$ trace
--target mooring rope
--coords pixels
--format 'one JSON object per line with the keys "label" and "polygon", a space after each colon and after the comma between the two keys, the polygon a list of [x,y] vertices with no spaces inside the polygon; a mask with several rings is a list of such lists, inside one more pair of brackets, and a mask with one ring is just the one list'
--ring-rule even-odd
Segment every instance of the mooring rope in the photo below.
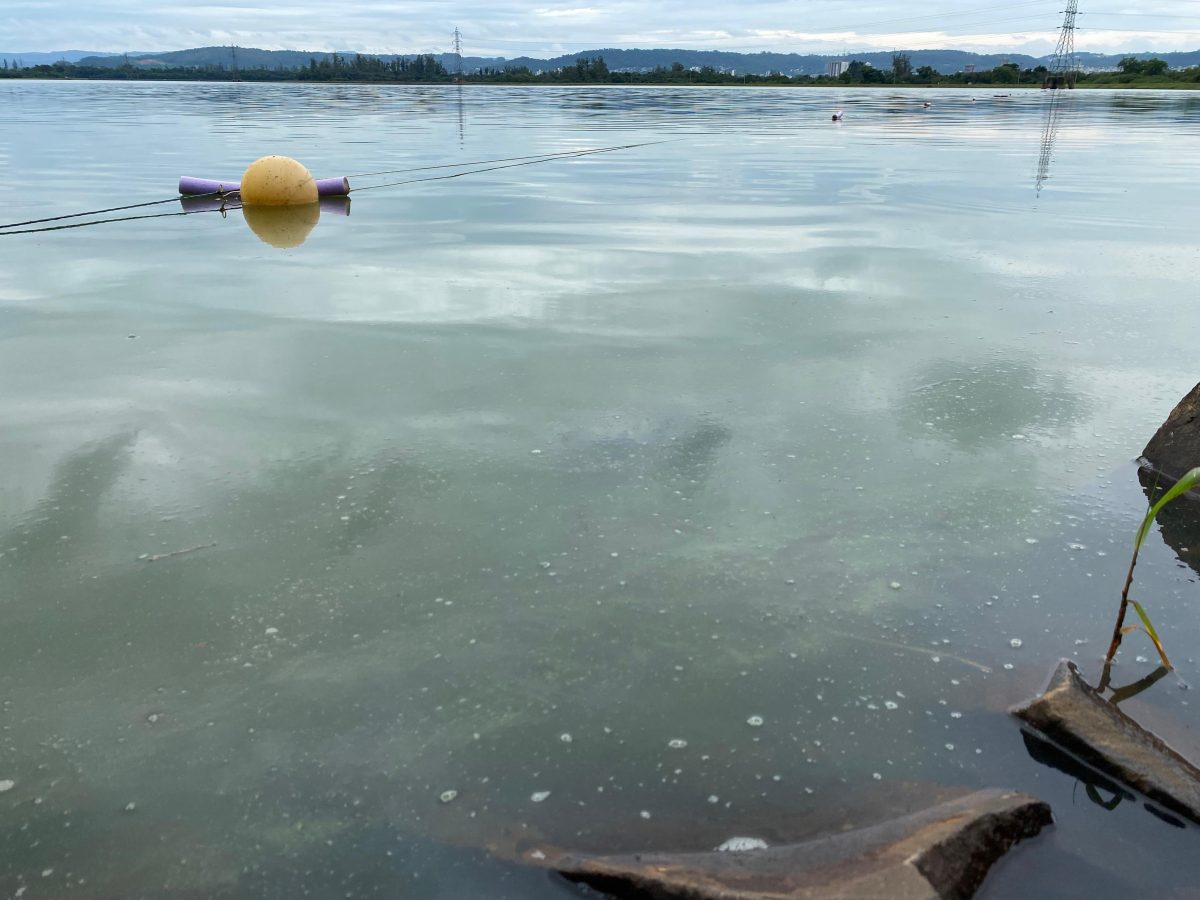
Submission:
{"label": "mooring rope", "polygon": [[[351,189],[348,194],[389,187],[457,178],[467,175],[610,152],[663,144],[670,141],[647,142],[544,154],[397,169],[351,175],[346,178],[365,178],[404,173],[479,166],[487,167],[445,175],[411,179]],[[27,228],[26,226],[50,223],[179,202],[181,196],[177,195],[170,198],[10,223],[0,224],[0,235],[36,233],[127,221],[188,215],[198,212],[208,212],[221,210],[195,210],[173,213],[121,217],[42,228]],[[238,191],[216,191],[204,194],[190,195],[186,199],[227,198],[238,198]],[[235,209],[241,206],[230,206],[222,209]]]}
{"label": "mooring rope", "polygon": [[[461,168],[469,166],[484,165],[539,159],[551,160],[555,158],[571,156],[584,152],[604,152],[620,149],[629,149],[642,146],[646,146],[650,144],[631,144],[618,147],[590,148],[585,150],[561,151],[550,153],[505,158],[489,159],[457,163],[405,168],[400,169],[366,173],[346,176],[348,178],[363,178],[422,171],[436,170],[450,168]],[[653,143],[665,143],[661,141]]]}
{"label": "mooring rope", "polygon": [[[73,229],[103,224],[141,220],[194,215],[201,213],[217,212],[224,213],[231,210],[242,209],[241,205],[234,206],[224,206],[214,209],[186,210],[177,212],[152,214],[120,217],[36,228],[30,228],[13,231],[0,232],[0,236],[37,233]],[[180,198],[172,198],[171,202],[178,202]],[[225,196],[232,196],[226,192]],[[143,206],[152,204],[138,204]]]}
{"label": "mooring rope", "polygon": [[459,178],[468,175],[537,164],[541,162],[555,161],[654,145],[664,143],[668,141],[658,141],[578,151],[556,155],[551,158],[533,158],[523,162],[517,162],[443,175],[392,182],[353,189],[350,193],[358,193],[388,187]]}
{"label": "mooring rope", "polygon": [[[50,222],[60,221],[73,218],[79,218],[88,216],[178,202],[180,198],[176,196],[171,198],[83,212],[5,224],[0,226],[0,230]],[[232,192],[219,191],[206,194],[192,195],[196,200],[211,197],[229,196]],[[121,221],[124,219],[114,219],[106,221]],[[147,218],[145,217],[129,217],[132,218]]]}

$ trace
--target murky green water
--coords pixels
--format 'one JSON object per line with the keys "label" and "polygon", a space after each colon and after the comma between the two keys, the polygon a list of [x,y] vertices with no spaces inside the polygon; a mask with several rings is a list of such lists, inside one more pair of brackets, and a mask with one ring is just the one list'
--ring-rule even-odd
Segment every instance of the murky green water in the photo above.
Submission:
{"label": "murky green water", "polygon": [[[1047,179],[1037,188],[1047,97],[879,91],[491,89],[37,83],[0,83],[0,219],[9,222],[171,197],[179,174],[233,178],[258,155],[288,153],[324,177],[662,140],[660,145],[359,193],[348,217],[326,212],[301,247],[283,251],[258,240],[237,211],[150,219],[0,239],[0,783],[0,897],[556,897],[575,890],[502,861],[541,842],[585,850],[705,848],[735,834],[787,841],[925,805],[954,787],[1001,786],[1031,790],[1054,804],[1058,827],[1007,860],[988,885],[995,897],[1052,872],[1039,897],[1122,896],[1152,867],[1159,888],[1195,883],[1194,839],[1127,803],[1110,813],[1088,802],[1076,782],[1031,760],[1005,707],[1036,691],[1056,658],[1072,655],[1095,678],[1144,499],[1131,462],[1197,374],[1195,213],[1200,102],[1184,95],[1079,92],[1065,99]],[[1140,592],[1180,670],[1129,707],[1186,750],[1199,717],[1180,681],[1200,685],[1196,574],[1180,561],[1200,531],[1184,513],[1170,547],[1155,534],[1139,571]],[[1134,636],[1123,651],[1122,679],[1150,673],[1154,649]],[[355,188],[457,170],[353,179]]]}

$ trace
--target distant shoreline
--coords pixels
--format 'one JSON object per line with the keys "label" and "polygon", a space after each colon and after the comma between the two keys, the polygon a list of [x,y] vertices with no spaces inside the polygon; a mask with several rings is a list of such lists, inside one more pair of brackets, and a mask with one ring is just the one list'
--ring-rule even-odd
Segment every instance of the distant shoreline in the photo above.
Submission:
{"label": "distant shoreline", "polygon": [[[135,83],[263,84],[384,86],[539,88],[571,87],[580,88],[744,88],[869,90],[902,90],[973,91],[990,97],[1014,91],[1026,92],[1046,90],[1037,84],[971,84],[949,83],[920,84],[860,83],[852,84],[778,81],[678,82],[643,81],[601,82],[573,81],[501,81],[464,79],[461,83],[450,81],[409,81],[361,79],[323,80],[254,78],[154,77],[133,78],[36,75],[15,76],[0,74],[0,81]],[[1165,81],[1101,82],[1082,81],[1072,89],[1062,89],[1062,93],[1097,90],[1150,90],[1183,91],[1200,90],[1200,82]]]}

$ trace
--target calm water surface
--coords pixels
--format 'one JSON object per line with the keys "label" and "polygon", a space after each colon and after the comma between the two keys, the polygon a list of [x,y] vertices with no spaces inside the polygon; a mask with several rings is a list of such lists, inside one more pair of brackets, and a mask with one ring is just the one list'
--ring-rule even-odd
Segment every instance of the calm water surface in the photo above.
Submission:
{"label": "calm water surface", "polygon": [[[1196,245],[1200,103],[1190,95],[1076,92],[1048,129],[1046,95],[746,89],[524,89],[0,82],[0,217],[5,223],[172,197],[179,174],[233,178],[258,155],[291,154],[325,177],[664,140],[656,146],[355,193],[349,217],[327,209],[302,245],[283,250],[259,239],[236,209],[0,238],[0,783],[0,896],[114,898],[357,896],[557,898],[579,892],[506,861],[537,845],[593,850],[708,848],[735,834],[789,841],[923,806],[964,787],[1029,789],[1054,805],[1058,826],[1002,863],[985,893],[1050,897],[1124,897],[1150,875],[1161,897],[1196,883],[1195,834],[1158,821],[1133,802],[1106,812],[1070,777],[1031,760],[1005,708],[1038,690],[1055,660],[1068,655],[1096,677],[1144,497],[1131,461],[1197,376]],[[1180,670],[1126,707],[1188,752],[1200,714],[1184,685],[1200,685],[1196,523],[1186,509],[1145,550],[1138,588]],[[1154,669],[1152,646],[1131,636],[1118,675],[1129,682]],[[312,222],[256,223],[273,243],[296,243]],[[356,188],[457,170],[353,178]]]}

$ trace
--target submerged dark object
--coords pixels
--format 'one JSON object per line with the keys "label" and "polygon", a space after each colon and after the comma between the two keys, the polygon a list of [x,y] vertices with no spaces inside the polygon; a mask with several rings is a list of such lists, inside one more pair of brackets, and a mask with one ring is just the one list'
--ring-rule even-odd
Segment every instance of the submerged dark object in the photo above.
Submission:
{"label": "submerged dark object", "polygon": [[1198,384],[1177,405],[1143,451],[1141,460],[1142,464],[1166,480],[1164,488],[1177,481],[1190,470],[1200,464],[1200,384]]}
{"label": "submerged dark object", "polygon": [[570,881],[583,883],[619,898],[666,900],[778,900],[852,897],[856,900],[964,900],[974,895],[992,865],[1018,841],[1033,837],[1053,821],[1049,806],[1028,795],[996,790],[977,792],[923,811],[871,827],[798,844],[743,851],[610,856],[550,855],[540,850],[525,854],[526,860],[548,867]]}
{"label": "submerged dark object", "polygon": [[1200,825],[1200,769],[1101,696],[1084,680],[1073,662],[1062,660],[1054,671],[1046,688],[1040,696],[1012,710],[1013,714],[1087,766],[1117,782],[1130,786],[1161,808]]}

